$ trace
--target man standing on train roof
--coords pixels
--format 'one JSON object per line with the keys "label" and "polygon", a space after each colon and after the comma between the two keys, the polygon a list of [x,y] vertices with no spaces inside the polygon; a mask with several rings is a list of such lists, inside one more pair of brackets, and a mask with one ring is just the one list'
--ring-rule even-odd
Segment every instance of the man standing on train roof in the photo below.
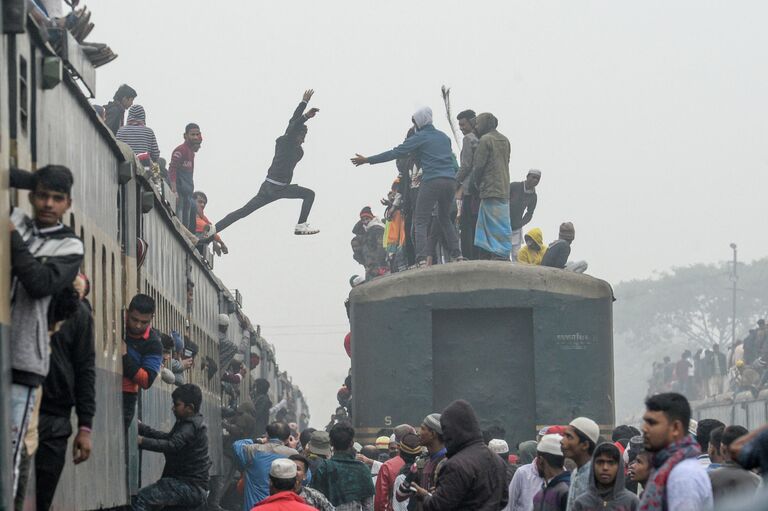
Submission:
{"label": "man standing on train roof", "polygon": [[539,183],[541,178],[541,171],[537,169],[530,169],[524,181],[510,183],[509,188],[509,198],[510,220],[512,232],[511,238],[512,242],[512,261],[517,260],[517,254],[522,246],[523,240],[522,228],[531,221],[537,204],[537,200],[536,187]]}
{"label": "man standing on train roof", "polygon": [[187,509],[196,509],[206,502],[209,484],[209,470],[212,464],[208,452],[208,431],[201,413],[202,393],[200,388],[193,384],[183,384],[174,390],[171,395],[173,402],[172,410],[176,421],[170,432],[157,431],[144,424],[139,424],[138,444],[140,449],[165,454],[165,463],[161,478],[157,482],[143,488],[139,491],[133,506],[133,511],[139,511],[164,509],[168,506],[178,506]]}
{"label": "man standing on train roof", "polygon": [[469,179],[472,168],[472,163],[479,140],[475,133],[476,113],[472,110],[464,110],[457,115],[458,125],[460,130],[464,136],[459,159],[460,167],[457,175],[458,187],[456,194],[456,200],[461,200],[460,223],[460,232],[461,248],[463,256],[468,259],[475,259],[475,252],[474,241],[479,201],[476,194],[472,193]]}
{"label": "man standing on train roof", "polygon": [[133,88],[126,84],[122,84],[115,93],[112,100],[108,104],[104,106],[105,116],[105,123],[115,136],[124,123],[124,115],[126,110],[132,106],[134,100],[137,96],[137,92]]}
{"label": "man standing on train roof", "polygon": [[159,333],[151,326],[155,312],[155,302],[153,298],[144,294],[136,294],[130,302],[126,316],[126,333],[122,348],[123,378],[122,382],[124,415],[124,424],[126,431],[134,418],[139,388],[146,390],[150,388],[158,374],[162,363],[162,352],[163,348]]}
{"label": "man standing on train roof", "polygon": [[194,164],[195,154],[199,149],[203,140],[200,128],[196,123],[188,123],[183,134],[184,143],[174,149],[169,166],[169,180],[173,192],[177,194],[176,214],[183,225],[192,233],[195,229],[195,213],[196,209],[193,198],[194,188]]}
{"label": "man standing on train roof", "polygon": [[447,245],[450,259],[454,261],[462,259],[457,230],[450,217],[455,200],[457,164],[451,149],[451,140],[447,135],[434,127],[432,110],[426,106],[414,113],[412,119],[416,133],[394,149],[369,157],[358,154],[350,161],[355,165],[383,163],[412,154],[422,163],[422,179],[415,212],[416,250],[417,267],[426,267],[429,249],[427,241],[428,231],[434,206],[438,206],[438,221]]}
{"label": "man standing on train roof", "polygon": [[308,103],[314,94],[314,90],[310,89],[305,91],[302,99],[292,115],[285,133],[276,139],[275,153],[266,177],[257,194],[243,207],[228,214],[224,218],[208,229],[206,241],[235,222],[246,217],[258,209],[280,199],[302,199],[302,205],[298,221],[294,231],[294,235],[313,235],[319,233],[319,229],[311,228],[307,222],[315,197],[314,191],[291,183],[296,165],[305,155],[302,147],[307,133],[306,121],[314,117],[319,112],[319,108],[312,108],[305,112]]}
{"label": "man standing on train roof", "polygon": [[17,486],[24,439],[34,410],[38,387],[43,383],[49,371],[49,334],[58,327],[55,323],[49,324],[50,313],[62,292],[71,287],[82,262],[84,251],[82,242],[71,229],[61,223],[61,218],[71,205],[72,174],[68,168],[57,165],[48,165],[32,173],[12,174],[12,178],[21,178],[23,183],[11,182],[11,186],[30,187],[29,199],[33,212],[33,218],[29,218],[21,208],[13,208],[10,219],[12,285],[11,290],[11,326],[10,359],[12,383],[10,395],[11,417],[11,453],[13,457],[13,490]]}

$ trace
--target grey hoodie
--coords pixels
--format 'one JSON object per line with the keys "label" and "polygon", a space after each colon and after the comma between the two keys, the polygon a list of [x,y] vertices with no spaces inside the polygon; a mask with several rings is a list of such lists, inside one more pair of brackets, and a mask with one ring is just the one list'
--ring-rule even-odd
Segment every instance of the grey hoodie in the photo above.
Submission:
{"label": "grey hoodie", "polygon": [[[599,510],[628,511],[636,511],[639,507],[639,500],[636,495],[628,491],[625,487],[625,480],[623,458],[617,447],[609,443],[611,448],[615,450],[619,460],[617,475],[614,482],[613,488],[606,490],[600,490],[597,486],[595,479],[595,457],[594,455],[591,463],[589,475],[589,487],[586,493],[577,498],[573,506],[573,511],[595,511]],[[597,448],[594,453],[597,454]]]}

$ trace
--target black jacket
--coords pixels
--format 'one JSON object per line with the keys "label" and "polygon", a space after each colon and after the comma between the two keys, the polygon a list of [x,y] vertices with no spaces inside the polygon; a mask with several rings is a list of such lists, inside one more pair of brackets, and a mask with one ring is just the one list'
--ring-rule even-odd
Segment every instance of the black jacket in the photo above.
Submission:
{"label": "black jacket", "polygon": [[72,406],[75,406],[78,419],[78,426],[91,427],[95,409],[95,354],[93,321],[91,310],[84,302],[80,302],[77,313],[62,324],[61,329],[51,337],[50,348],[50,369],[43,385],[43,395],[41,406],[41,413],[70,418]]}
{"label": "black jacket", "polygon": [[567,241],[559,239],[549,245],[542,259],[541,266],[551,267],[563,269],[565,268],[571,250],[570,245]]}
{"label": "black jacket", "polygon": [[497,511],[505,507],[507,503],[506,468],[503,461],[484,444],[478,420],[470,404],[462,400],[457,400],[447,407],[441,415],[441,422],[448,458],[443,465],[438,478],[435,493],[424,501],[424,511]]}
{"label": "black jacket", "polygon": [[509,194],[510,219],[512,230],[520,229],[531,221],[533,215],[537,204],[537,195],[535,190],[531,193],[525,193],[524,182],[515,182],[510,183]]}
{"label": "black jacket", "polygon": [[122,127],[124,123],[124,116],[125,110],[119,102],[113,100],[104,106],[105,110],[105,123],[110,130],[116,135],[120,127]]}
{"label": "black jacket", "polygon": [[303,130],[307,117],[303,114],[308,102],[302,101],[298,106],[295,111],[284,134],[276,139],[275,154],[267,175],[268,178],[282,184],[290,184],[292,180],[295,167],[303,157],[304,152],[297,138],[299,133]]}
{"label": "black jacket", "polygon": [[202,414],[198,414],[190,418],[177,420],[170,432],[166,433],[155,430],[143,424],[139,424],[139,433],[143,438],[140,448],[145,450],[163,453],[165,457],[165,464],[162,477],[174,478],[193,483],[204,489],[208,489],[209,471],[211,464],[208,454],[208,444],[207,427],[204,423]]}

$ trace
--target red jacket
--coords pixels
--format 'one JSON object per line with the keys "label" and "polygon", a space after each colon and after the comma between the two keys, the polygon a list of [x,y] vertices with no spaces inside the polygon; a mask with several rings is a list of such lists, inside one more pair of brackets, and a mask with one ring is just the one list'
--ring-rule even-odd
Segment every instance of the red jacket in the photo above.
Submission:
{"label": "red jacket", "polygon": [[292,491],[283,491],[270,496],[257,504],[251,510],[262,511],[316,511],[314,508],[306,504],[305,500]]}
{"label": "red jacket", "polygon": [[392,497],[395,489],[393,484],[401,469],[406,463],[399,455],[387,461],[381,466],[377,478],[374,501],[374,511],[393,511],[392,504]]}

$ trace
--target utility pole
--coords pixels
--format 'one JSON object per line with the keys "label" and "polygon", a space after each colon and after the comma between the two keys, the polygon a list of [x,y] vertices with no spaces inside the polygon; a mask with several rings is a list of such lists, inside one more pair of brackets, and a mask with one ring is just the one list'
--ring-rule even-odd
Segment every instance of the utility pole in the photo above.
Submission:
{"label": "utility pole", "polygon": [[734,242],[729,245],[733,252],[733,257],[731,277],[733,284],[732,311],[732,345],[736,340],[736,326],[737,304],[737,283],[738,279],[737,268],[737,246]]}

